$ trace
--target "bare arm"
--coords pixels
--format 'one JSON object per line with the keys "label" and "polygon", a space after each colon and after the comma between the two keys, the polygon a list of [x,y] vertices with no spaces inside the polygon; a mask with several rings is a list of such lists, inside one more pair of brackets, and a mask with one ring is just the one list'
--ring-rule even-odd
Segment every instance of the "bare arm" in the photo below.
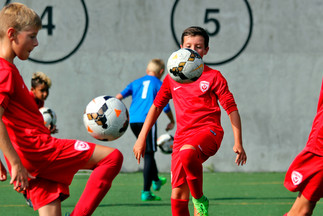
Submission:
{"label": "bare arm", "polygon": [[28,181],[28,177],[32,178],[36,178],[32,176],[31,176],[22,164],[20,159],[13,146],[12,145],[10,140],[5,126],[2,120],[2,117],[4,112],[4,108],[0,106],[0,148],[1,150],[8,160],[11,166],[11,179],[10,184],[13,184],[15,180],[16,182],[15,186],[14,184],[14,189],[19,190],[17,191],[24,190],[29,186]]}
{"label": "bare arm", "polygon": [[148,113],[142,128],[137,140],[133,148],[133,151],[135,156],[138,161],[138,165],[140,162],[140,158],[143,157],[144,157],[146,145],[146,139],[149,132],[153,125],[154,125],[162,110],[161,108],[158,108],[153,104],[150,109]]}
{"label": "bare arm", "polygon": [[229,114],[229,116],[233,131],[234,139],[234,143],[233,150],[237,155],[235,161],[235,162],[239,167],[239,165],[243,165],[245,164],[247,160],[247,156],[244,150],[242,143],[242,136],[241,121],[240,116],[238,111],[234,111]]}
{"label": "bare arm", "polygon": [[168,130],[172,130],[174,127],[175,123],[173,115],[171,109],[170,111],[166,113],[166,114],[170,121],[165,130],[168,131]]}

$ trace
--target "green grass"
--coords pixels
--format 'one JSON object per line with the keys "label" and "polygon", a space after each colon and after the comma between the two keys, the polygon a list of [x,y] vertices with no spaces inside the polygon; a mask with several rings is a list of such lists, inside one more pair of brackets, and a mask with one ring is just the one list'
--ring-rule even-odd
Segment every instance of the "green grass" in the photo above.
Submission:
{"label": "green grass", "polygon": [[[235,216],[255,215],[256,216],[281,216],[289,210],[297,195],[286,190],[283,185],[284,173],[204,173],[204,192],[210,201],[210,215]],[[122,173],[117,176],[110,191],[93,214],[95,216],[129,216],[151,216],[149,215],[162,216],[171,215],[170,194],[172,190],[169,181],[159,192],[154,193],[162,198],[162,201],[148,202],[142,202],[140,199],[140,194],[142,187],[142,173]],[[25,204],[23,196],[14,191],[8,181],[0,183],[0,215],[22,215],[26,216],[39,214]],[[71,196],[62,203],[62,209],[63,215],[67,212],[71,212],[84,187],[89,175],[77,175],[74,180],[70,188]],[[322,201],[318,203],[313,215],[323,215]],[[170,174],[162,174],[169,180]],[[190,201],[190,212],[194,210]]]}

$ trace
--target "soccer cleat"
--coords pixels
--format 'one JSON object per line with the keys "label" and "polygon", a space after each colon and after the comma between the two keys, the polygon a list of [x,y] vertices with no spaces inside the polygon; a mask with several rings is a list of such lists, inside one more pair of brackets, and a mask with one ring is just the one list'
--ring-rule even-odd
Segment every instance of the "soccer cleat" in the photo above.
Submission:
{"label": "soccer cleat", "polygon": [[33,208],[33,205],[30,199],[26,199],[26,203],[29,207]]}
{"label": "soccer cleat", "polygon": [[30,199],[28,199],[26,193],[23,193],[24,198],[25,196],[26,203],[29,207],[33,208],[33,205]]}
{"label": "soccer cleat", "polygon": [[142,191],[141,196],[141,200],[144,201],[160,201],[161,199],[161,198],[155,195],[149,191]]}
{"label": "soccer cleat", "polygon": [[208,215],[209,200],[203,195],[201,198],[197,199],[196,200],[193,196],[192,199],[195,209],[197,210],[197,215],[200,216],[208,216],[209,214]]}
{"label": "soccer cleat", "polygon": [[159,177],[159,180],[157,181],[152,181],[153,190],[155,191],[159,191],[164,184],[166,184],[167,180],[165,177]]}

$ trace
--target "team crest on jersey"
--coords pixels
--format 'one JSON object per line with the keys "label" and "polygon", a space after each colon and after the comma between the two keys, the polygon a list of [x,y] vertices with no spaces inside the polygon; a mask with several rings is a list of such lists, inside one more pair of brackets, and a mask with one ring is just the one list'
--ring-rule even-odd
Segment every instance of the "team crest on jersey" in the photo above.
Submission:
{"label": "team crest on jersey", "polygon": [[296,171],[293,171],[291,177],[292,181],[295,186],[300,184],[302,182],[303,176],[302,174]]}
{"label": "team crest on jersey", "polygon": [[77,140],[74,145],[75,150],[80,151],[85,151],[91,148],[90,147],[87,142]]}
{"label": "team crest on jersey", "polygon": [[209,82],[205,81],[201,81],[199,85],[202,92],[206,92],[209,88]]}

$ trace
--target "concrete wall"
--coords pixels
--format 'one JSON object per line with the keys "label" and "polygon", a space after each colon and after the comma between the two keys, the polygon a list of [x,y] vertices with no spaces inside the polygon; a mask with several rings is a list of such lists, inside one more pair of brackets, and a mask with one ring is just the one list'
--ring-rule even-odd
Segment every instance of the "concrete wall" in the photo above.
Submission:
{"label": "concrete wall", "polygon": [[[144,75],[147,62],[152,58],[161,58],[167,61],[168,56],[178,48],[177,42],[183,29],[192,25],[200,25],[216,35],[210,38],[210,51],[204,60],[221,71],[228,81],[239,108],[243,126],[243,142],[248,155],[248,164],[240,169],[234,164],[233,141],[232,129],[227,115],[223,112],[222,119],[225,135],[220,151],[205,163],[205,170],[214,171],[285,171],[295,156],[305,145],[315,112],[321,83],[323,62],[321,37],[323,29],[322,18],[323,3],[318,0],[284,0],[261,1],[225,0],[220,1],[202,0],[169,1],[147,0],[71,1],[27,0],[22,2],[34,8],[41,16],[45,10],[43,20],[46,25],[51,11],[54,27],[52,34],[45,28],[39,32],[39,45],[30,56],[34,61],[15,61],[29,87],[33,71],[43,71],[52,78],[53,84],[46,105],[57,113],[59,133],[55,137],[64,138],[75,138],[115,147],[122,151],[125,158],[122,171],[129,172],[141,170],[143,165],[138,166],[132,152],[135,139],[130,129],[119,139],[109,143],[97,141],[88,135],[83,125],[82,116],[85,107],[92,98],[104,94],[114,96],[132,80]],[[160,171],[169,171],[171,157],[158,152],[156,156]],[[159,134],[163,134],[168,120],[163,114],[159,120]],[[124,101],[128,107],[131,102],[130,98]]]}

